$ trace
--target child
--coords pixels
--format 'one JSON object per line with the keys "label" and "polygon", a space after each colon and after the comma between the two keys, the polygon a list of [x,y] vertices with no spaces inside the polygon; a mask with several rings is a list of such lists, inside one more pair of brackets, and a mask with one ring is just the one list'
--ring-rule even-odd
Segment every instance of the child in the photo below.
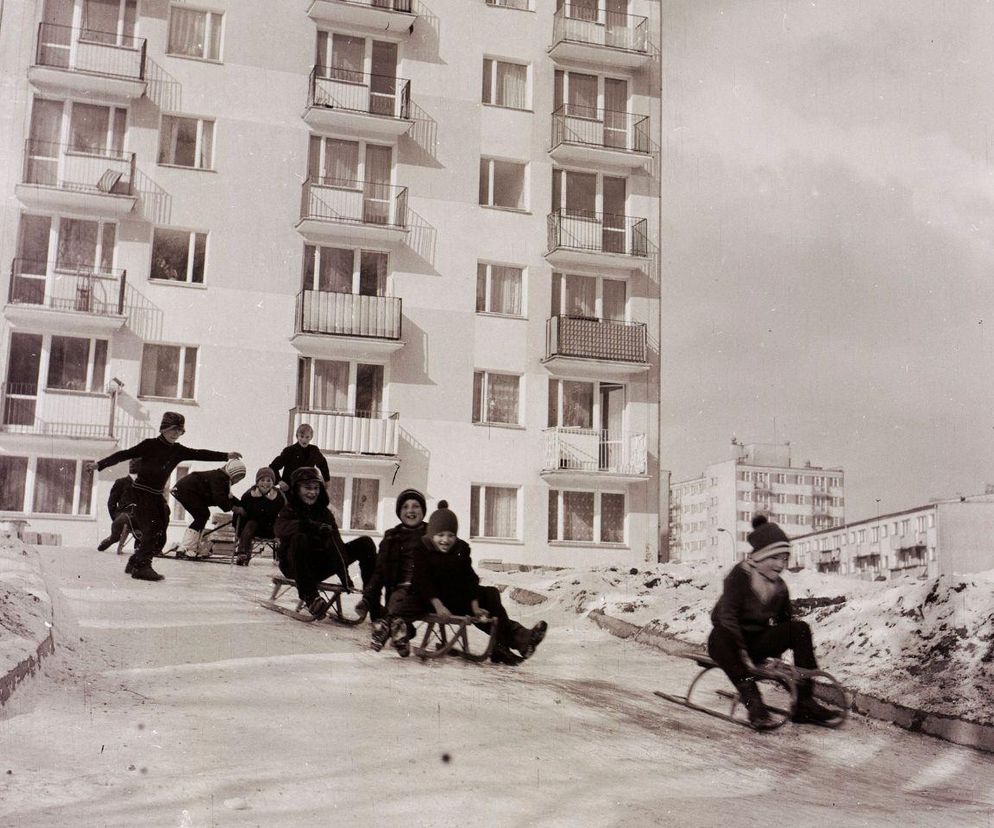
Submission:
{"label": "child", "polygon": [[178,440],[185,432],[185,419],[182,414],[168,411],[163,414],[158,437],[144,440],[130,448],[116,452],[102,460],[89,464],[89,468],[98,471],[126,460],[139,459],[141,463],[133,486],[135,497],[136,550],[126,563],[125,572],[138,580],[159,581],[164,578],[152,568],[153,557],[161,552],[165,543],[168,513],[165,507],[164,487],[173,471],[179,463],[188,460],[216,461],[241,458],[241,453],[193,449],[181,445]]}
{"label": "child", "polygon": [[238,505],[232,510],[240,517],[239,539],[235,564],[247,567],[251,558],[252,543],[255,538],[271,539],[275,537],[274,528],[275,520],[286,503],[283,493],[275,486],[276,474],[269,466],[258,469],[255,478],[257,484],[243,494]]}
{"label": "child", "polygon": [[[483,587],[473,568],[470,546],[457,537],[458,519],[443,499],[431,516],[421,545],[415,552],[413,581],[408,601],[398,609],[398,615],[409,622],[432,612],[441,615],[470,615],[480,618],[494,617],[498,619],[497,641],[491,657],[491,662],[515,665],[530,657],[544,638],[547,630],[547,622],[539,621],[531,630],[510,619],[502,604],[499,591],[494,587]],[[395,640],[395,645],[403,657],[410,653],[406,638],[402,641]],[[392,636],[401,636],[402,625],[394,625]],[[517,648],[520,656],[510,651]]]}
{"label": "child", "polygon": [[112,486],[108,500],[108,508],[112,521],[110,535],[98,544],[97,551],[104,551],[115,543],[123,544],[127,539],[129,532],[130,521],[127,508],[135,503],[133,485],[134,477],[138,472],[141,462],[137,459],[132,459],[129,463],[129,475],[116,479]]}
{"label": "child", "polygon": [[[789,540],[780,527],[758,514],[752,521],[754,531],[747,536],[752,550],[747,558],[733,567],[724,580],[723,591],[711,614],[714,627],[708,639],[708,652],[737,688],[748,713],[750,723],[756,730],[767,730],[777,726],[764,703],[755,681],[756,664],[769,657],[778,657],[787,649],[792,649],[795,667],[817,669],[810,628],[807,623],[794,619],[788,589],[780,574],[786,566],[790,551]],[[798,685],[798,702],[793,721],[819,724],[834,719],[834,714],[815,702],[810,681]]]}
{"label": "child", "polygon": [[312,427],[308,424],[301,424],[296,431],[297,442],[285,448],[270,464],[270,468],[274,471],[278,485],[283,492],[287,492],[289,488],[288,482],[296,469],[303,467],[317,467],[326,485],[330,479],[330,473],[326,458],[318,447],[311,444],[314,434]]}
{"label": "child", "polygon": [[[422,493],[414,489],[406,489],[397,496],[395,511],[401,522],[396,526],[386,531],[380,544],[373,576],[364,589],[364,597],[373,625],[371,640],[371,648],[379,652],[391,635],[391,618],[396,615],[396,609],[406,601],[412,578],[415,551],[420,545],[428,525],[424,521],[426,510],[426,500]],[[406,642],[408,636],[398,633],[395,640]],[[381,591],[385,591],[386,610],[380,600]],[[403,624],[406,634],[406,622],[393,618],[395,623]]]}
{"label": "child", "polygon": [[192,520],[176,549],[176,557],[209,557],[210,553],[200,551],[200,540],[210,514],[210,507],[214,506],[226,512],[237,506],[239,502],[231,495],[231,486],[243,479],[246,473],[246,467],[242,459],[232,459],[227,462],[224,467],[207,471],[192,472],[183,477],[172,489],[171,493],[190,515]]}
{"label": "child", "polygon": [[329,508],[329,496],[318,472],[314,467],[301,467],[292,473],[286,506],[280,512],[275,524],[275,533],[280,542],[278,554],[280,571],[286,576],[295,580],[299,598],[318,620],[327,614],[329,603],[318,594],[317,585],[332,574],[336,574],[343,585],[351,589],[352,584],[347,571],[349,565],[358,561],[364,585],[370,581],[375,562],[375,545],[371,538],[363,535],[344,544],[333,514]]}

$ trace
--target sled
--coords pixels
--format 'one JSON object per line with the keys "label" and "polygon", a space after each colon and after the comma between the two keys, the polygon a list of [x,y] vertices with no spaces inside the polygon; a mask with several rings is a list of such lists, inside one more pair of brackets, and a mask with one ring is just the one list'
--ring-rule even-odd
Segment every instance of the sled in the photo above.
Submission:
{"label": "sled", "polygon": [[[364,604],[359,609],[360,592],[338,583],[321,582],[317,586],[318,593],[330,603],[329,613],[324,619],[350,626],[358,625],[366,619],[367,611]],[[305,610],[305,605],[297,596],[295,590],[292,595],[292,605],[279,603],[279,599],[288,597],[288,593],[297,587],[294,580],[281,575],[273,575],[272,580],[272,591],[269,600],[260,600],[259,604],[267,609],[277,612],[306,623],[314,623],[317,619]],[[342,595],[353,595],[359,598],[354,606],[347,607],[343,604]]]}
{"label": "sled", "polygon": [[176,560],[230,564],[234,564],[237,550],[237,537],[229,515],[217,515],[213,518],[215,525],[201,534],[197,550],[198,554],[192,554],[180,551],[179,544],[174,544],[161,553],[161,557],[167,557],[171,554]]}
{"label": "sled", "polygon": [[[819,703],[835,712],[835,717],[821,725],[832,728],[840,726],[848,716],[849,700],[844,688],[826,671],[804,669],[772,657],[758,665],[754,675],[757,686],[762,692],[776,729],[792,719],[796,710],[798,693],[797,684],[802,681],[812,681],[814,694]],[[735,714],[744,708],[737,692],[729,688],[728,680],[715,661],[703,653],[687,652],[679,655],[696,663],[700,669],[690,683],[686,695],[680,696],[654,690],[654,694],[666,700],[715,717],[751,728],[749,720]],[[726,714],[712,705],[716,703],[731,703]]]}
{"label": "sled", "polygon": [[[490,658],[496,642],[498,623],[497,618],[489,617],[482,619],[471,616],[444,616],[436,614],[429,614],[418,620],[423,621],[426,625],[421,644],[412,646],[412,653],[423,661],[447,655],[455,655],[473,662],[481,662]],[[480,653],[474,653],[471,648],[468,636],[468,627],[478,624],[489,626],[489,634],[485,648]]]}

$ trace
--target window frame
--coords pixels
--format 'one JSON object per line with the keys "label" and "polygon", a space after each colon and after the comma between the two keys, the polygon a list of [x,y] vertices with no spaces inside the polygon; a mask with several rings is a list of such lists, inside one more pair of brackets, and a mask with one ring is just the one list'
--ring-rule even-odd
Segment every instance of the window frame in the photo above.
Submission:
{"label": "window frame", "polygon": [[[527,266],[489,260],[477,260],[477,306],[480,295],[480,283],[482,278],[484,284],[483,297],[484,309],[476,308],[475,312],[479,315],[483,315],[514,319],[527,319]],[[493,309],[493,271],[494,267],[518,270],[520,306],[518,314],[506,311]]]}
{"label": "window frame", "polygon": [[[199,383],[201,351],[200,346],[172,342],[144,341],[142,345],[142,354],[139,366],[139,389],[138,398],[152,400],[166,400],[179,403],[196,403]],[[147,393],[143,390],[142,381],[146,356],[146,350],[151,347],[175,348],[179,350],[176,389],[177,395],[173,396]],[[194,374],[192,392],[190,397],[179,396],[186,381],[186,368],[188,361],[187,353],[192,349],[196,352],[193,362]]]}
{"label": "window frame", "polygon": [[[152,229],[152,237],[150,243],[150,258],[149,271],[147,279],[150,283],[180,285],[188,287],[205,288],[208,266],[210,231],[174,227],[166,225],[155,225]],[[173,279],[154,276],[156,235],[158,231],[187,235],[187,271],[184,279]],[[198,282],[193,279],[196,260],[197,241],[198,237],[203,237],[202,271]]]}
{"label": "window frame", "polygon": [[[350,533],[356,534],[369,532],[380,533],[383,524],[384,484],[383,478],[375,474],[353,473],[337,473],[333,470],[330,476],[330,481],[338,479],[343,480],[343,495],[341,515],[335,513],[330,501],[331,495],[329,490],[329,508],[334,514],[340,530],[343,534]],[[375,513],[375,522],[373,528],[352,526],[353,508],[353,499],[355,492],[355,485],[357,480],[374,480],[377,486]],[[329,484],[325,484],[327,490]]]}
{"label": "window frame", "polygon": [[[485,369],[474,369],[473,376],[473,409],[471,415],[471,421],[474,425],[504,427],[509,428],[523,428],[522,415],[524,407],[522,374],[504,371],[496,371]],[[516,420],[506,422],[486,419],[483,415],[490,410],[490,380],[491,376],[510,377],[516,379]],[[480,408],[478,413],[476,406],[476,382],[478,376],[481,377]]]}
{"label": "window frame", "polygon": [[[546,541],[551,545],[578,545],[594,547],[627,548],[630,535],[630,524],[629,499],[626,493],[620,490],[595,490],[556,488],[549,488]],[[594,495],[592,530],[592,540],[573,540],[564,538],[565,515],[564,496],[569,493]],[[623,497],[622,541],[604,540],[603,511],[603,495]],[[553,537],[553,527],[548,524],[548,520],[551,516],[553,497],[556,501],[555,514],[556,518],[555,537]],[[701,529],[705,528],[702,521]]]}
{"label": "window frame", "polygon": [[[170,2],[166,25],[166,42],[164,52],[166,56],[184,59],[195,60],[208,63],[222,64],[223,60],[226,22],[226,15],[224,11],[205,6],[189,5],[185,3]],[[200,13],[205,15],[204,32],[204,48],[205,54],[200,55],[171,51],[172,41],[173,13],[174,8],[182,11]],[[220,17],[220,31],[216,39],[217,47],[217,56],[212,56],[205,53],[212,43],[214,31],[214,16]]]}
{"label": "window frame", "polygon": [[[96,519],[96,507],[97,475],[94,471],[90,473],[89,507],[87,511],[79,511],[84,498],[82,489],[84,465],[92,461],[86,458],[68,458],[43,455],[11,455],[5,456],[12,460],[26,460],[21,505],[19,509],[0,510],[1,515],[29,515],[50,517],[54,519]],[[42,512],[36,510],[38,476],[37,469],[39,460],[56,460],[67,464],[72,462],[74,470],[71,512]]]}
{"label": "window frame", "polygon": [[[349,416],[358,416],[361,410],[356,408],[358,393],[358,374],[360,365],[381,368],[381,382],[379,411],[369,413],[370,419],[382,419],[389,416],[387,402],[389,378],[389,363],[374,360],[309,357],[300,356],[298,360],[298,381],[295,396],[296,407],[303,410]],[[314,408],[315,388],[315,376],[314,365],[317,362],[348,364],[348,386],[345,409]],[[306,400],[301,399],[301,371],[306,371],[307,386],[306,391]],[[301,368],[305,363],[307,368]]]}
{"label": "window frame", "polygon": [[[522,213],[530,213],[530,162],[517,159],[511,159],[485,155],[480,156],[480,176],[478,192],[478,198],[479,206],[491,209]],[[497,163],[521,167],[522,171],[521,192],[521,206],[510,206],[494,203],[494,189],[495,171]],[[482,201],[483,191],[484,166],[486,166],[486,201]]]}
{"label": "window frame", "polygon": [[[506,484],[471,482],[470,487],[470,505],[469,536],[471,540],[479,541],[505,543],[522,543],[523,515],[523,499],[521,495],[522,487],[518,484]],[[485,530],[487,498],[486,493],[491,489],[502,489],[513,490],[515,494],[515,524],[513,536],[499,536],[482,534]],[[481,492],[477,497],[477,513],[473,513],[472,505],[474,498],[474,490]],[[479,533],[473,532],[474,524]]]}
{"label": "window frame", "polygon": [[[338,250],[352,252],[351,288],[345,295],[370,295],[361,293],[362,281],[362,259],[364,254],[371,254],[385,257],[385,265],[382,286],[382,291],[371,295],[376,297],[392,297],[392,275],[390,251],[355,245],[331,243],[324,244],[305,242],[303,246],[301,276],[301,289],[306,291],[340,293],[340,291],[322,291],[320,287],[321,263],[326,251]],[[310,284],[308,282],[308,268],[311,272]]]}
{"label": "window frame", "polygon": [[[491,106],[516,111],[533,112],[532,91],[532,67],[530,62],[523,62],[516,59],[506,58],[490,54],[484,54],[482,58],[481,103],[486,106]],[[525,71],[524,86],[524,106],[516,106],[497,100],[500,90],[500,86],[498,82],[498,69],[500,65],[508,66],[523,67]],[[489,81],[484,88],[484,82],[488,80],[487,64],[490,64]]]}
{"label": "window frame", "polygon": [[[160,117],[157,156],[157,166],[174,169],[189,170],[204,172],[216,172],[215,164],[217,140],[217,123],[215,118],[204,116],[184,114],[173,112],[163,112]],[[170,160],[163,160],[166,119],[192,121],[196,122],[196,135],[194,149],[195,163],[190,165],[179,163],[175,160],[176,152],[176,141],[174,140],[168,156]],[[204,155],[204,125],[209,123],[211,127],[210,134],[210,156],[206,161],[206,165],[202,166],[195,162]]]}

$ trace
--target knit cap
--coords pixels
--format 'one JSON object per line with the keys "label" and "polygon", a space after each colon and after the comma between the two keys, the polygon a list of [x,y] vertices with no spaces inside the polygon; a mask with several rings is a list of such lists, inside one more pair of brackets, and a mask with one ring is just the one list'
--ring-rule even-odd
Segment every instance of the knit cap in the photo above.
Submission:
{"label": "knit cap", "polygon": [[423,513],[427,513],[427,509],[425,496],[419,491],[413,488],[409,488],[404,490],[397,496],[395,510],[398,517],[400,516],[401,509],[404,503],[409,500],[414,500],[420,504]]}
{"label": "knit cap", "polygon": [[231,483],[237,483],[245,477],[246,473],[246,464],[240,459],[231,459],[222,467],[230,479]]}
{"label": "knit cap", "polygon": [[304,466],[293,471],[290,478],[291,486],[295,487],[299,484],[310,481],[316,481],[321,482],[321,477],[317,469],[312,466]]}
{"label": "knit cap", "polygon": [[426,537],[432,537],[437,534],[444,532],[451,532],[458,535],[458,519],[454,512],[448,508],[448,504],[446,500],[439,500],[438,507],[431,515],[428,521],[428,526],[426,532]]}
{"label": "knit cap", "polygon": [[765,515],[755,515],[752,521],[753,531],[746,537],[753,550],[749,554],[749,561],[758,562],[776,555],[790,552],[790,545],[788,537],[778,525],[768,521]]}
{"label": "knit cap", "polygon": [[275,483],[276,479],[276,474],[269,466],[258,469],[255,475],[256,484],[262,479],[267,477]]}
{"label": "knit cap", "polygon": [[170,411],[165,411],[161,420],[159,429],[160,433],[174,427],[185,428],[185,418],[181,413]]}

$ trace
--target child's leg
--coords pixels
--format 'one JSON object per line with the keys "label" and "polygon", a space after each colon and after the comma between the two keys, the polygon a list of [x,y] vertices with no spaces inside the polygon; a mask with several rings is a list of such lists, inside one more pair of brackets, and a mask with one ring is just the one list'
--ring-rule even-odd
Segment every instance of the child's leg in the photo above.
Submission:
{"label": "child's leg", "polygon": [[367,584],[372,578],[375,566],[376,546],[372,539],[366,536],[361,536],[350,541],[344,545],[345,562],[347,567],[353,563],[358,562],[363,585]]}
{"label": "child's leg", "polygon": [[751,673],[742,658],[740,649],[732,633],[723,627],[715,626],[712,631],[707,642],[708,653],[736,686],[745,679],[751,677]]}
{"label": "child's leg", "polygon": [[[530,637],[531,631],[519,623],[509,618],[503,606],[499,590],[494,587],[480,586],[477,592],[477,600],[481,608],[485,610],[492,616],[498,618],[498,642],[504,646],[520,650],[528,644]],[[489,632],[489,628],[482,626],[483,630]]]}
{"label": "child's leg", "polygon": [[[321,542],[301,533],[294,536],[283,542],[286,547],[285,559],[296,583],[298,595],[303,602],[310,604],[318,595],[317,584],[341,568],[341,563],[336,564]],[[281,562],[281,570],[287,573]]]}
{"label": "child's leg", "polygon": [[251,558],[252,543],[256,535],[258,524],[255,520],[249,519],[244,523],[239,534],[239,541],[237,551],[238,557]]}
{"label": "child's leg", "polygon": [[755,637],[754,642],[750,642],[750,648],[755,647],[756,653],[760,658],[781,656],[787,649],[792,650],[794,665],[806,669],[817,669],[817,662],[814,652],[811,630],[806,621],[792,620],[768,628]]}

